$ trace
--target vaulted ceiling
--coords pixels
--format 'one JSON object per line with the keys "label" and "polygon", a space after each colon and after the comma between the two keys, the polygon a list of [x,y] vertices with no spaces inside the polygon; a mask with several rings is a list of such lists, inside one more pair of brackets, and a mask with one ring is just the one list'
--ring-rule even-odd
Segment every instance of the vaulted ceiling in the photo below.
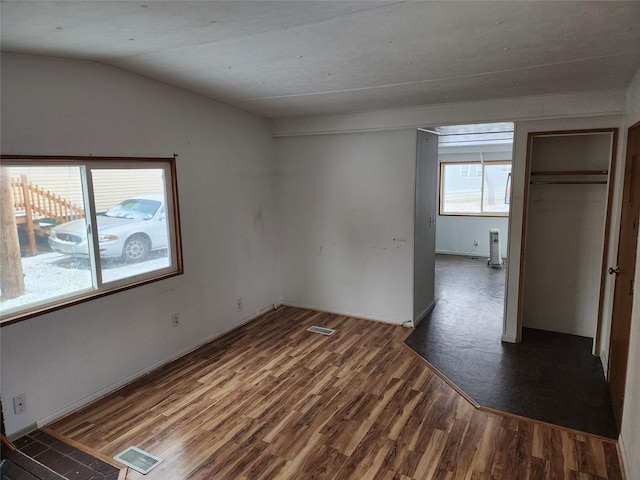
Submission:
{"label": "vaulted ceiling", "polygon": [[627,88],[640,65],[640,2],[568,2],[509,1],[505,2],[405,1],[2,1],[0,5],[2,51],[97,61],[197,93],[267,117],[307,116],[412,106],[572,92]]}

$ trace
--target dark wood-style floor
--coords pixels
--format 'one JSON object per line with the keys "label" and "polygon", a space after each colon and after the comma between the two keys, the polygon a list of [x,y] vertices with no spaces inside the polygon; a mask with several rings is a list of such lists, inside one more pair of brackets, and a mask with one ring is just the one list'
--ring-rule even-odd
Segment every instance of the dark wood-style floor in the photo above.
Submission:
{"label": "dark wood-style floor", "polygon": [[[53,431],[110,457],[133,444],[165,460],[146,477],[130,470],[129,479],[147,478],[156,480],[267,479],[417,479],[519,480],[524,479],[622,479],[616,442],[525,419],[477,410],[437,375],[426,362],[403,343],[410,330],[398,326],[283,306],[49,426]],[[305,331],[311,324],[338,329],[332,337]]]}

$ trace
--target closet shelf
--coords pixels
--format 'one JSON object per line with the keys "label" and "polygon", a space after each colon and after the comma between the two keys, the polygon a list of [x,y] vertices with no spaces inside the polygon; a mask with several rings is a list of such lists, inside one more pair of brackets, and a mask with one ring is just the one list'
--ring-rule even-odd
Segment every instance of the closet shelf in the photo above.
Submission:
{"label": "closet shelf", "polygon": [[607,184],[606,180],[554,180],[533,180],[529,182],[532,185],[588,185],[603,184]]}
{"label": "closet shelf", "polygon": [[586,170],[582,171],[572,170],[567,171],[532,171],[530,175],[533,176],[577,176],[600,175],[608,175],[608,170]]}
{"label": "closet shelf", "polygon": [[[584,185],[607,184],[607,179],[608,171],[604,170],[584,170],[582,171],[573,170],[569,171],[532,171],[530,175],[530,185]],[[601,177],[598,179],[595,177]]]}

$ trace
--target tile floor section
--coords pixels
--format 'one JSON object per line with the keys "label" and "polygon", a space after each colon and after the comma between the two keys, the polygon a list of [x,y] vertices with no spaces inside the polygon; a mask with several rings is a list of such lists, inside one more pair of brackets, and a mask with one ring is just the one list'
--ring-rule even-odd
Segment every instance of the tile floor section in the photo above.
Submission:
{"label": "tile floor section", "polygon": [[[13,442],[18,450],[7,456],[11,463],[11,469],[2,480],[71,480],[117,480],[119,473],[118,469],[82,451],[68,445],[36,429],[36,431]],[[6,453],[3,448],[3,459]]]}
{"label": "tile floor section", "polygon": [[505,271],[488,267],[485,259],[445,255],[438,255],[436,262],[436,306],[430,315],[422,321],[407,340],[407,344],[480,405],[486,407],[610,438],[617,438],[618,434],[600,360],[591,354],[592,338],[523,328],[523,341],[519,344],[501,343]]}

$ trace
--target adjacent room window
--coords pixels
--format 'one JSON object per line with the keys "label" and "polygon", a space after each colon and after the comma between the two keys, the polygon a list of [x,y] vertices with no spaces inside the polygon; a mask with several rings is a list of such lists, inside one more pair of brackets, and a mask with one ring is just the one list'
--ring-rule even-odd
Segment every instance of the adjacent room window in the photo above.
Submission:
{"label": "adjacent room window", "polygon": [[175,159],[67,157],[18,157],[2,156],[0,198],[2,204],[0,255],[0,313],[2,323],[11,322],[92,298],[182,273],[175,167]]}
{"label": "adjacent room window", "polygon": [[511,161],[485,161],[483,162],[442,162],[440,173],[440,215],[468,215],[509,216]]}
{"label": "adjacent room window", "polygon": [[470,164],[466,163],[460,165],[459,178],[482,178],[482,165],[478,164]]}

